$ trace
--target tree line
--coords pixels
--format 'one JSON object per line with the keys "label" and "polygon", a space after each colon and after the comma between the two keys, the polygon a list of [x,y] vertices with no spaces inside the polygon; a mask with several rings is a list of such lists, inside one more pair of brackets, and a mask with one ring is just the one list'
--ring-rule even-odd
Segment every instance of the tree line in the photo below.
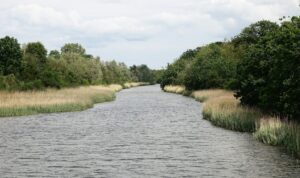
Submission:
{"label": "tree line", "polygon": [[99,58],[86,53],[86,51],[79,43],[67,43],[59,50],[52,50],[48,53],[42,42],[33,42],[25,44],[21,46],[15,38],[7,36],[0,39],[0,90],[25,90],[42,89],[48,87],[56,88],[69,87],[73,87],[83,85],[110,84],[123,84],[126,82],[144,82],[155,83],[155,71],[151,70],[147,65],[133,66],[129,68],[123,63],[119,63],[115,61],[103,61]]}
{"label": "tree line", "polygon": [[282,18],[280,24],[265,20],[256,22],[245,28],[237,35],[230,40],[208,44],[185,52],[164,70],[160,79],[161,87],[172,84],[183,85],[190,90],[217,88],[234,90],[236,98],[240,99],[242,105],[246,105],[258,108],[267,113],[286,119],[300,119],[300,22],[300,18],[296,16],[289,18]]}

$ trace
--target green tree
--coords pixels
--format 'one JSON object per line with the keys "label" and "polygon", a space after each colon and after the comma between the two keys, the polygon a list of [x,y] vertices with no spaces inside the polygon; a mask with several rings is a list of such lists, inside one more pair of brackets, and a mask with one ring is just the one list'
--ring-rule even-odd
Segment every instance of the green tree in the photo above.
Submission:
{"label": "green tree", "polygon": [[271,31],[260,39],[256,44],[250,47],[245,58],[243,58],[238,67],[238,88],[236,96],[240,98],[242,104],[259,107],[263,110],[281,117],[281,118],[300,119],[299,103],[300,93],[300,32],[300,17],[294,17],[289,21],[285,21],[276,31]]}
{"label": "green tree", "polygon": [[155,82],[155,78],[153,73],[147,65],[143,64],[144,65],[136,66],[135,65],[131,67],[130,66],[130,70],[133,75],[136,76],[137,80],[140,82],[146,82],[153,83]]}
{"label": "green tree", "polygon": [[66,54],[73,53],[81,55],[85,55],[85,50],[80,44],[76,43],[68,43],[64,45],[61,49],[61,54]]}
{"label": "green tree", "polygon": [[60,52],[57,50],[51,50],[49,53],[49,57],[51,58],[58,59],[60,58]]}
{"label": "green tree", "polygon": [[47,57],[47,51],[44,46],[41,42],[31,42],[33,43],[28,43],[25,47],[25,55],[32,56],[36,58],[37,58],[39,63],[46,63]]}
{"label": "green tree", "polygon": [[22,54],[21,50],[20,45],[16,39],[12,37],[7,36],[5,37],[0,39],[0,74],[2,73],[3,75],[16,74],[20,71],[21,66]]}
{"label": "green tree", "polygon": [[263,20],[252,24],[249,26],[243,29],[241,33],[234,38],[233,38],[232,42],[237,46],[240,45],[244,45],[248,46],[252,44],[256,44],[259,40],[270,32],[271,32],[279,28],[279,26],[275,23],[267,20]]}

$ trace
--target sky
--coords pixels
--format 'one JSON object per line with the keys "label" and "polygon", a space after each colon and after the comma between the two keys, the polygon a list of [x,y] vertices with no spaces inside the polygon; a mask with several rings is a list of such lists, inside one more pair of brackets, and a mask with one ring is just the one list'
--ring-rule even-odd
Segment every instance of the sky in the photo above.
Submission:
{"label": "sky", "polygon": [[17,38],[20,44],[38,41],[42,42],[49,51],[55,49],[59,50],[65,43],[80,43],[86,49],[87,53],[98,56],[103,60],[115,60],[130,65],[147,64],[150,68],[157,69],[161,68],[172,62],[188,49],[192,49],[216,41],[223,41],[236,35],[245,27],[259,20],[269,20],[277,22],[280,17],[287,16],[300,15],[300,0],[0,0],[0,38],[8,35]]}

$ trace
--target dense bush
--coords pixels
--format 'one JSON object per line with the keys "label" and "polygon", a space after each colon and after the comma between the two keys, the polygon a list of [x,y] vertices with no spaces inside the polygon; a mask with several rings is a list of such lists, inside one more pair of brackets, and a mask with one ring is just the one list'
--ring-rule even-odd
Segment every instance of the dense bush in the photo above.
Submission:
{"label": "dense bush", "polygon": [[193,60],[195,57],[198,51],[202,49],[201,48],[197,48],[193,50],[188,50],[182,54],[179,58],[180,59],[175,60],[174,63],[170,64],[168,64],[167,69],[165,69],[161,75],[161,78],[159,79],[161,87],[164,88],[164,86],[172,84],[177,85],[183,85],[185,74],[185,70]]}
{"label": "dense bush", "polygon": [[185,70],[185,74],[183,82],[187,89],[192,90],[200,89],[219,88],[230,88],[235,79],[236,71],[236,61],[232,59],[226,58],[227,57],[222,50],[223,45],[228,45],[221,43],[215,43],[204,47],[197,53],[195,58],[191,64],[187,66]]}
{"label": "dense bush", "polygon": [[279,28],[269,32],[264,36],[254,45],[250,46],[245,58],[242,59],[239,65],[238,80],[239,81],[238,86],[237,97],[240,97],[242,104],[256,106],[266,111],[279,116],[282,118],[291,118],[300,119],[300,104],[299,100],[300,96],[300,17],[294,17],[289,21],[283,22]]}

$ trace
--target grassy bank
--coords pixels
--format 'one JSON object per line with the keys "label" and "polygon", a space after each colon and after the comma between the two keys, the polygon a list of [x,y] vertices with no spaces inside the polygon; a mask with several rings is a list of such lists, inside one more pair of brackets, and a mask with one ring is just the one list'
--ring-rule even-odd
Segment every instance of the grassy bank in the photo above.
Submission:
{"label": "grassy bank", "polygon": [[[113,85],[103,86],[86,86],[75,88],[67,88],[58,90],[56,89],[49,89],[42,91],[12,92],[4,91],[0,91],[0,117],[16,116],[25,115],[29,115],[41,113],[63,112],[74,111],[78,111],[93,107],[94,104],[109,101],[115,100],[115,92],[122,90],[124,88],[120,85],[114,84]],[[138,82],[129,86],[139,86]]]}
{"label": "grassy bank", "polygon": [[231,91],[216,89],[206,90],[202,90],[191,92],[186,91],[184,86],[165,86],[164,91],[173,93],[182,94],[186,94],[190,93],[190,96],[196,99],[197,101],[204,102],[203,107],[203,113],[204,119],[211,121],[211,123],[217,126],[232,130],[244,132],[251,132],[256,138],[264,143],[272,145],[276,145],[285,147],[290,153],[299,158],[300,156],[300,125],[293,123],[287,123],[275,118],[270,117],[266,118],[261,112],[255,109],[250,108],[241,106],[239,101],[233,96],[233,92]]}

